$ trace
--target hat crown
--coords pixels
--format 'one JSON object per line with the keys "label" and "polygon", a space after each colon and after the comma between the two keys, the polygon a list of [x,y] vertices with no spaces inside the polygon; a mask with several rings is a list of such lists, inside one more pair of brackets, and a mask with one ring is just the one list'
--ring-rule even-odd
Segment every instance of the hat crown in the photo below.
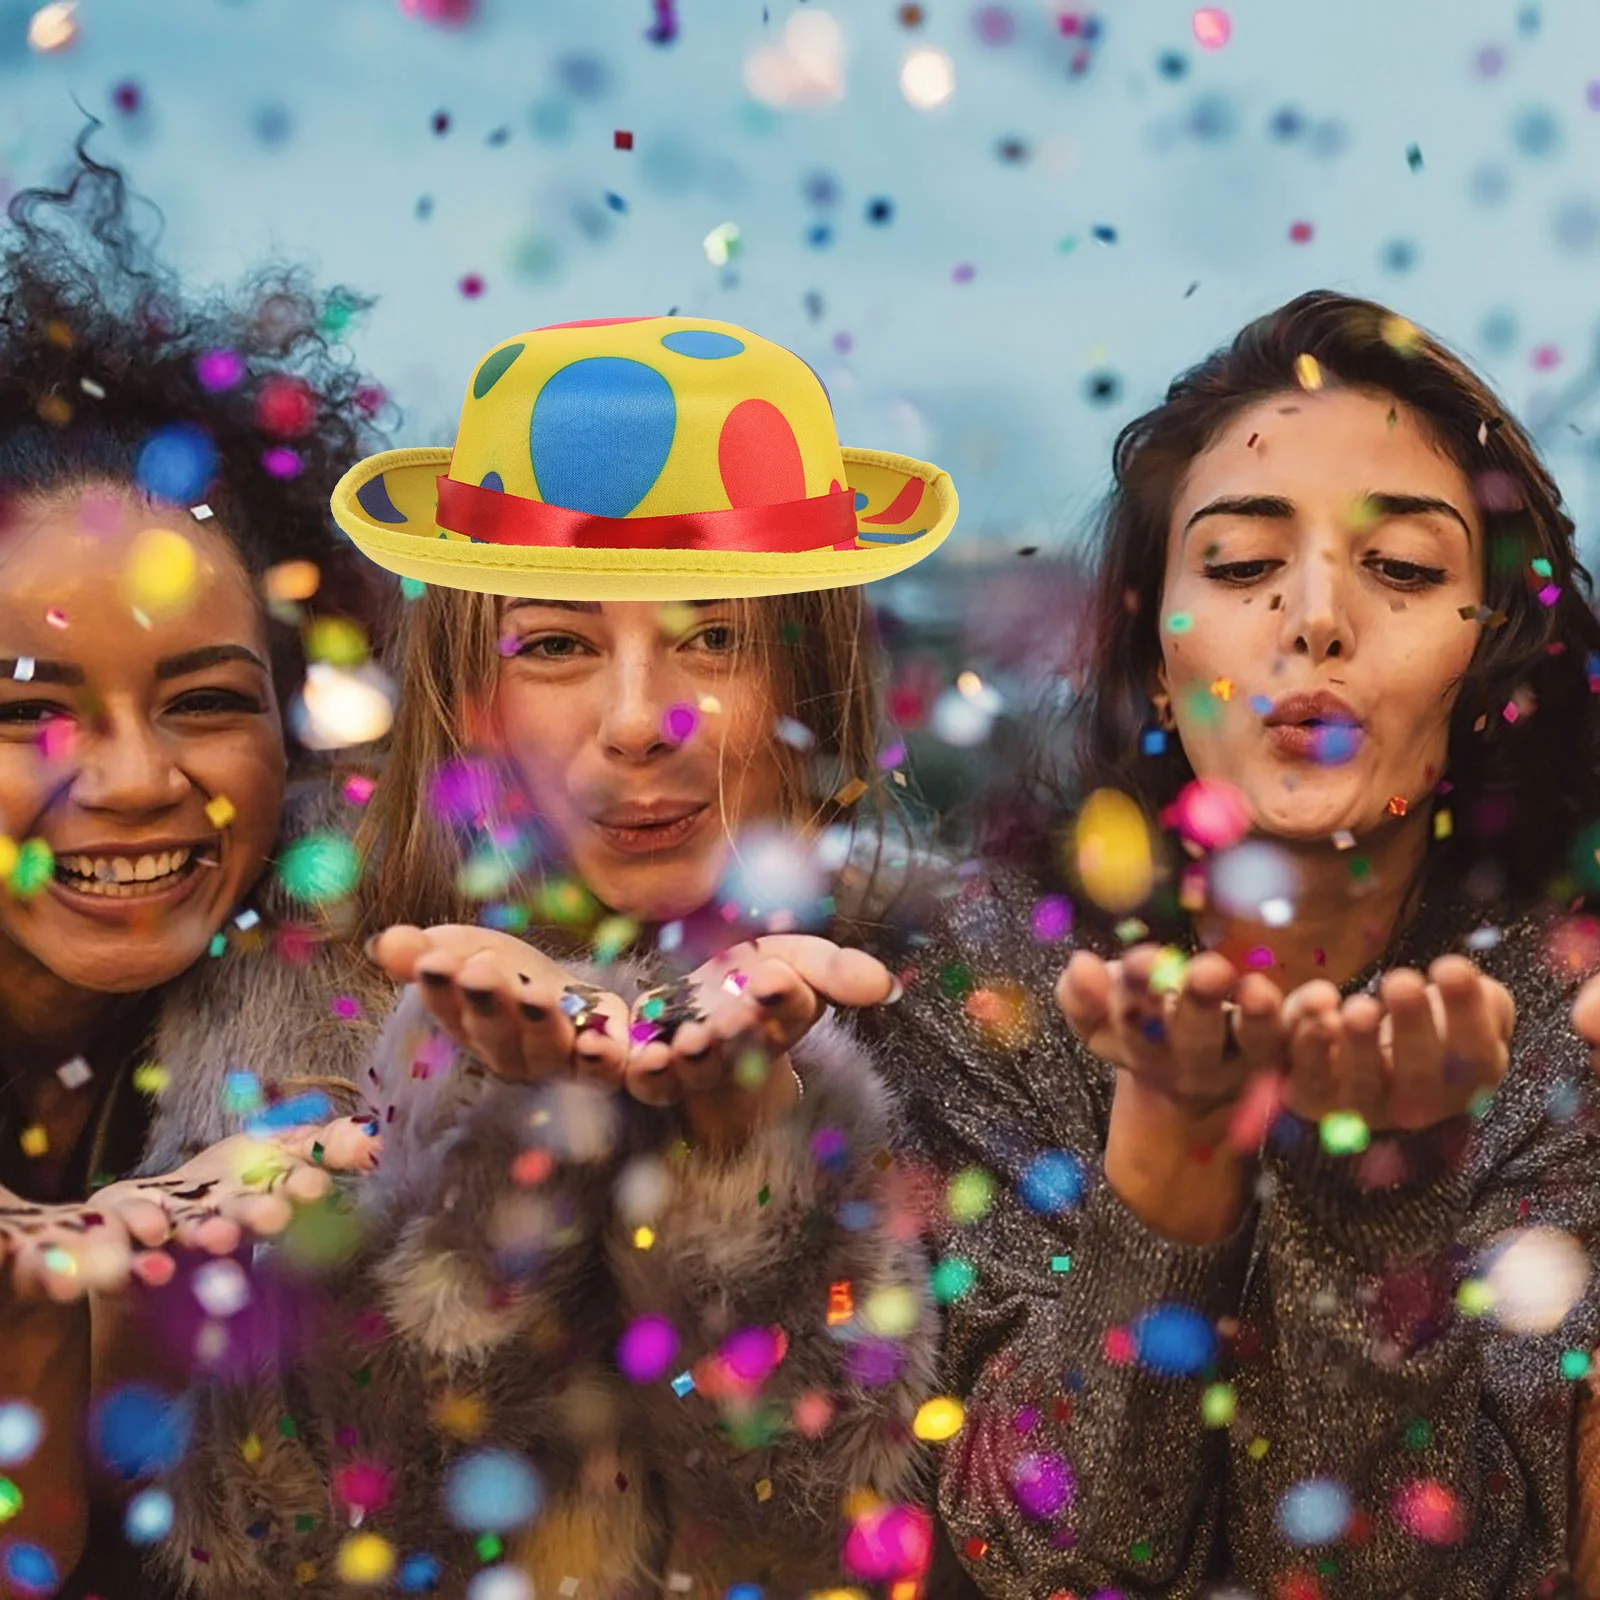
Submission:
{"label": "hat crown", "polygon": [[792,352],[733,324],[697,318],[663,316],[563,324],[523,333],[496,345],[477,365],[462,410],[448,476],[459,482],[606,518],[677,516],[789,503],[831,494],[844,485],[846,476],[829,397],[814,368]]}

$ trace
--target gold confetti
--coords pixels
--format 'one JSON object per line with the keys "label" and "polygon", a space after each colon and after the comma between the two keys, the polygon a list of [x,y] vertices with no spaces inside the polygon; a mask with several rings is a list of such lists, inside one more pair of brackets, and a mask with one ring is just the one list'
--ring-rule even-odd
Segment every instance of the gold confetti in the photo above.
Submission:
{"label": "gold confetti", "polygon": [[149,1095],[156,1095],[164,1091],[170,1080],[170,1075],[164,1067],[152,1062],[145,1062],[135,1069],[132,1078],[134,1088],[139,1092]]}
{"label": "gold confetti", "polygon": [[275,565],[266,572],[263,582],[266,595],[270,601],[282,603],[303,601],[312,598],[320,587],[321,573],[316,564],[308,560],[295,560]]}
{"label": "gold confetti", "polygon": [[833,797],[834,803],[842,807],[848,807],[854,804],[867,793],[869,785],[857,776],[845,783]]}
{"label": "gold confetti", "polygon": [[1224,677],[1220,677],[1213,681],[1210,687],[1210,692],[1213,696],[1226,702],[1231,700],[1234,686],[1231,679]]}
{"label": "gold confetti", "polygon": [[755,1491],[757,1500],[763,1503],[770,1499],[773,1491],[773,1487],[770,1478],[762,1478],[755,1483]]}
{"label": "gold confetti", "polygon": [[71,404],[63,397],[54,391],[41,397],[35,408],[41,420],[54,427],[65,427],[71,420],[73,413]]}
{"label": "gold confetti", "polygon": [[931,1442],[944,1442],[959,1432],[964,1423],[964,1408],[958,1399],[945,1396],[928,1400],[921,1405],[913,1419],[913,1433],[917,1438]]}
{"label": "gold confetti", "polygon": [[1420,330],[1406,318],[1391,313],[1384,318],[1380,326],[1380,333],[1383,341],[1401,354],[1412,354],[1421,343]]}
{"label": "gold confetti", "polygon": [[654,1230],[647,1226],[640,1226],[634,1231],[633,1240],[635,1248],[646,1251],[652,1248],[656,1238]]}
{"label": "gold confetti", "polygon": [[217,796],[206,804],[205,813],[212,826],[220,830],[230,825],[237,815],[236,808],[226,796]]}
{"label": "gold confetti", "polygon": [[135,543],[124,577],[124,586],[129,603],[136,609],[155,616],[170,615],[186,608],[194,599],[200,572],[199,557],[193,545],[182,535],[171,530],[157,527],[143,531]]}
{"label": "gold confetti", "polygon": [[437,1398],[430,1409],[433,1422],[440,1428],[458,1439],[469,1440],[476,1438],[483,1430],[485,1419],[483,1403],[474,1396],[449,1391]]}
{"label": "gold confetti", "polygon": [[395,1559],[394,1547],[375,1533],[356,1533],[345,1540],[338,1550],[337,1569],[339,1578],[348,1584],[371,1585],[383,1583],[393,1570]]}
{"label": "gold confetti", "polygon": [[1433,834],[1436,839],[1444,839],[1450,837],[1453,831],[1453,820],[1449,808],[1441,808],[1435,812],[1433,820]]}
{"label": "gold confetti", "polygon": [[1321,389],[1323,385],[1322,371],[1316,359],[1308,353],[1303,353],[1295,360],[1295,372],[1297,381],[1305,391],[1314,392]]}
{"label": "gold confetti", "polygon": [[37,1159],[45,1155],[49,1148],[49,1140],[47,1131],[42,1124],[34,1124],[22,1130],[19,1141],[24,1154],[31,1158]]}
{"label": "gold confetti", "polygon": [[1387,803],[1387,809],[1389,813],[1397,817],[1404,817],[1408,810],[1408,802],[1404,796],[1396,795],[1390,797]]}
{"label": "gold confetti", "polygon": [[1077,873],[1087,894],[1102,908],[1113,913],[1130,911],[1147,897],[1153,881],[1154,860],[1147,822],[1137,803],[1117,790],[1101,789],[1090,795],[1081,810],[1073,834],[1073,851]]}
{"label": "gold confetti", "polygon": [[240,1447],[241,1455],[246,1462],[253,1465],[259,1461],[263,1452],[262,1444],[258,1435],[252,1431],[243,1440]]}

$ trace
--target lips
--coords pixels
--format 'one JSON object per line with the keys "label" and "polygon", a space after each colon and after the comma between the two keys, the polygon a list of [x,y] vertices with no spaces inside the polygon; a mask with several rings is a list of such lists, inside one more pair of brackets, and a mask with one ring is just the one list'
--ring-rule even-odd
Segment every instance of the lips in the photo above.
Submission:
{"label": "lips", "polygon": [[656,801],[616,807],[597,815],[594,820],[601,827],[623,830],[637,830],[668,826],[683,821],[705,809],[708,802],[698,801]]}
{"label": "lips", "polygon": [[1344,700],[1328,691],[1294,693],[1277,702],[1263,721],[1268,729],[1300,727],[1314,728],[1331,726],[1358,730],[1362,725],[1362,720]]}

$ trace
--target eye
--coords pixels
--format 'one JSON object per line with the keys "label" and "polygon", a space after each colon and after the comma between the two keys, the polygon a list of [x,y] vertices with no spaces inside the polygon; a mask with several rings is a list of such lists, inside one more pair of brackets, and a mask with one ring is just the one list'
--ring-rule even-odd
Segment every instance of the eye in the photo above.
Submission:
{"label": "eye", "polygon": [[737,629],[730,623],[713,623],[702,629],[690,642],[713,654],[727,654],[737,650],[742,642]]}
{"label": "eye", "polygon": [[1395,587],[1416,590],[1442,584],[1446,577],[1445,569],[1426,566],[1416,563],[1391,558],[1373,557],[1366,562],[1369,570],[1377,571],[1383,579]]}
{"label": "eye", "polygon": [[66,708],[56,703],[32,701],[20,701],[0,705],[0,724],[22,727],[35,728],[48,721],[71,715]]}
{"label": "eye", "polygon": [[1207,563],[1202,569],[1205,577],[1228,585],[1243,586],[1258,581],[1283,563],[1272,559],[1261,559],[1223,563]]}
{"label": "eye", "polygon": [[181,715],[260,714],[265,708],[257,697],[238,691],[220,688],[209,688],[195,690],[180,696],[169,705],[168,710]]}
{"label": "eye", "polygon": [[589,649],[583,641],[569,634],[546,634],[525,639],[517,646],[516,657],[541,661],[562,661],[574,659],[580,652]]}

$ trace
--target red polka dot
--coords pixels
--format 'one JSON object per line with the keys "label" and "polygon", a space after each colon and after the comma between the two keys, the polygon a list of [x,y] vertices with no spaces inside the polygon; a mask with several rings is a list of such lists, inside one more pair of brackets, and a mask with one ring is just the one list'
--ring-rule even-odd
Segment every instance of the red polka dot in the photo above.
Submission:
{"label": "red polka dot", "polygon": [[736,405],[724,423],[719,440],[719,471],[733,509],[778,504],[804,499],[806,495],[805,472],[799,446],[783,413],[768,401],[753,398]]}
{"label": "red polka dot", "polygon": [[597,327],[617,325],[655,319],[647,317],[630,317],[626,318],[593,319],[550,325],[535,331],[550,331],[562,329]]}

